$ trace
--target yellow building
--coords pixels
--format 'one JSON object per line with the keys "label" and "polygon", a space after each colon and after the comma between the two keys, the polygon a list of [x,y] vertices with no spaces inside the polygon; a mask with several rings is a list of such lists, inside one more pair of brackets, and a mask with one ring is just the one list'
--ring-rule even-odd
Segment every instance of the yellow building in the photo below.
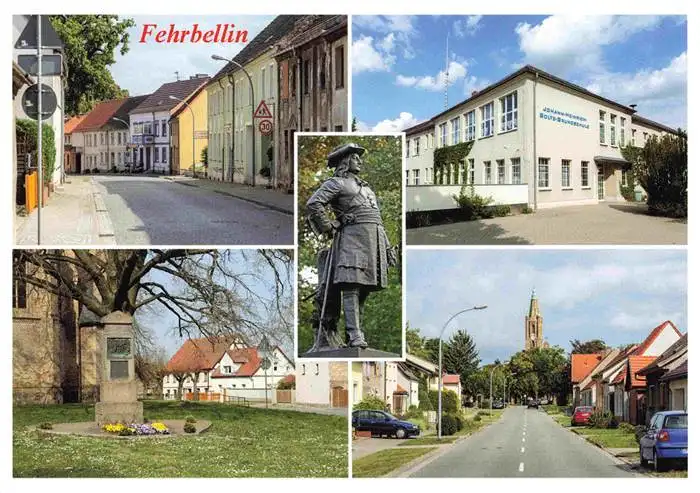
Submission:
{"label": "yellow building", "polygon": [[[204,176],[204,169],[201,155],[204,148],[208,146],[207,101],[207,92],[202,85],[185,100],[187,104],[180,103],[171,110],[170,124],[171,128],[171,154],[172,174],[178,174],[191,173],[193,161],[196,166],[196,171],[200,176]],[[194,138],[194,157],[193,154],[193,136]],[[194,118],[194,136],[193,133],[193,116]]]}
{"label": "yellow building", "polygon": [[352,405],[359,403],[363,398],[363,383],[362,362],[352,362],[352,395],[351,393],[352,400]]}

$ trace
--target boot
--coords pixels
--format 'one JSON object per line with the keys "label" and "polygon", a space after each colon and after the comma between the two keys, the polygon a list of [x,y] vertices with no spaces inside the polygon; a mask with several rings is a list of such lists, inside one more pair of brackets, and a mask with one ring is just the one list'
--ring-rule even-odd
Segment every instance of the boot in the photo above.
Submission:
{"label": "boot", "polygon": [[368,344],[365,340],[364,335],[360,328],[360,296],[359,289],[352,289],[343,291],[343,308],[345,317],[346,335],[349,347],[367,348]]}

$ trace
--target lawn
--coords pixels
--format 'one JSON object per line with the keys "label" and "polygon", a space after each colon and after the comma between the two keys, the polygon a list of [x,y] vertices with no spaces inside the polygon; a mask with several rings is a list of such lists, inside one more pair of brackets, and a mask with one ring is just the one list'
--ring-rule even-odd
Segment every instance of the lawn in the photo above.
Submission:
{"label": "lawn", "polygon": [[353,461],[353,477],[357,478],[366,477],[381,477],[421,456],[438,449],[438,447],[417,447],[415,448],[394,448],[380,451]]}
{"label": "lawn", "polygon": [[408,439],[399,444],[399,446],[405,446],[428,445],[434,445],[449,444],[455,441],[459,436],[445,436],[438,440],[437,436],[432,436],[424,437],[413,439]]}
{"label": "lawn", "polygon": [[211,421],[212,427],[200,436],[158,439],[115,440],[89,437],[45,435],[27,428],[47,421],[52,423],[90,421],[94,420],[94,406],[81,404],[41,406],[17,406],[13,408],[13,476],[18,477],[347,477],[347,421],[345,417],[277,410],[267,410],[222,404],[167,401],[144,401],[144,417],[151,419],[183,419],[188,415]]}
{"label": "lawn", "polygon": [[572,428],[572,431],[584,437],[592,443],[605,448],[636,448],[638,445],[634,433],[626,432],[619,429],[604,429],[583,427],[581,428]]}
{"label": "lawn", "polygon": [[553,419],[562,426],[566,428],[572,427],[571,426],[571,417],[563,414],[555,414],[551,416],[553,417]]}

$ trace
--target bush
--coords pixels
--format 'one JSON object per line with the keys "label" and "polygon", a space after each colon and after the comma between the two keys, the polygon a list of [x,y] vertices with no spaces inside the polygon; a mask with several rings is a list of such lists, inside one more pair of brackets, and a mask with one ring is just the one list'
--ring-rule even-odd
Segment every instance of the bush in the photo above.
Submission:
{"label": "bush", "polygon": [[464,421],[460,415],[454,415],[455,420],[457,425],[457,431],[461,431],[464,427]]}
{"label": "bush", "polygon": [[477,416],[489,416],[490,413],[485,411],[479,411],[477,414]]}
{"label": "bush", "polygon": [[634,427],[635,439],[637,443],[639,443],[641,438],[645,435],[647,430],[646,426],[642,425],[638,425]]}
{"label": "bush", "polygon": [[195,417],[191,415],[189,415],[185,417],[186,424],[187,423],[196,423],[197,421]]}
{"label": "bush", "polygon": [[195,433],[196,433],[196,428],[194,424],[189,422],[184,425],[183,430],[186,433],[190,433],[188,434]]}
{"label": "bush", "polygon": [[[56,157],[56,152],[55,133],[53,127],[46,123],[42,123],[42,156],[43,178],[45,183],[52,181]],[[18,136],[24,136],[27,140],[28,146],[31,153],[32,164],[34,165],[38,162],[37,157],[38,148],[37,129],[37,122],[29,119],[20,119],[16,121],[16,132]]]}
{"label": "bush", "polygon": [[[460,191],[459,195],[453,195],[453,198],[461,210],[464,214],[466,220],[474,220],[493,217],[493,208],[488,208],[494,201],[492,197],[483,197],[477,194],[473,185],[463,185]],[[467,187],[469,187],[469,191],[467,194]]]}
{"label": "bush", "polygon": [[270,167],[266,166],[262,168],[261,168],[259,172],[260,175],[264,177],[269,178],[271,175],[271,171]]}
{"label": "bush", "polygon": [[490,399],[482,399],[479,406],[482,409],[490,409],[491,406]]}
{"label": "bush", "polygon": [[411,405],[408,409],[405,415],[408,418],[422,418],[423,416],[423,411],[420,410],[417,406],[413,405]]}
{"label": "bush", "polygon": [[521,213],[524,214],[529,214],[534,213],[534,211],[529,205],[525,205],[522,209],[521,207]]}
{"label": "bush", "polygon": [[91,169],[87,168],[84,171],[83,169],[83,173],[86,174],[91,174]]}
{"label": "bush", "polygon": [[278,391],[279,390],[290,390],[295,389],[295,381],[286,381],[280,380],[277,386]]}
{"label": "bush", "polygon": [[635,433],[636,431],[635,426],[629,423],[625,422],[620,422],[617,428],[621,431],[625,432],[626,433]]}
{"label": "bush", "polygon": [[[459,407],[459,398],[454,391],[448,390],[443,389],[442,398],[442,413],[448,413],[452,414],[457,413]],[[432,409],[437,410],[438,408],[438,390],[429,390],[429,399],[432,406]]]}
{"label": "bush", "polygon": [[99,168],[95,167],[93,168],[92,169],[92,173],[95,174],[100,173],[100,172]]}
{"label": "bush", "polygon": [[447,436],[455,434],[458,430],[458,426],[456,416],[449,414],[443,414],[442,419],[442,426],[441,428],[443,436]]}
{"label": "bush", "polygon": [[114,165],[113,165],[110,170],[112,174],[113,173],[117,173],[118,171],[116,166]]}
{"label": "bush", "polygon": [[382,399],[378,397],[372,396],[368,396],[353,406],[353,410],[386,410],[386,405]]}
{"label": "bush", "polygon": [[609,428],[613,418],[613,415],[609,411],[597,410],[590,415],[588,422],[588,426],[592,428]]}
{"label": "bush", "polygon": [[482,421],[481,415],[480,413],[478,414],[472,419],[474,422],[478,422]]}
{"label": "bush", "polygon": [[616,429],[619,427],[619,421],[617,417],[613,415],[608,426],[609,428]]}
{"label": "bush", "polygon": [[511,210],[510,206],[506,205],[497,205],[492,207],[491,211],[494,217],[505,217],[511,214]]}
{"label": "bush", "polygon": [[52,423],[48,422],[44,422],[39,425],[39,429],[45,430],[49,430],[53,429],[53,427]]}

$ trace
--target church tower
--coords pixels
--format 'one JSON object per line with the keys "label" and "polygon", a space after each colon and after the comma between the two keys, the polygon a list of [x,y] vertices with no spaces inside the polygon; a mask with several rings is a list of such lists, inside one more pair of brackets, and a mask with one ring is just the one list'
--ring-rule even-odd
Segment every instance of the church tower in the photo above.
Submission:
{"label": "church tower", "polygon": [[543,320],[540,311],[534,288],[533,288],[530,302],[529,311],[525,318],[525,350],[543,347]]}

